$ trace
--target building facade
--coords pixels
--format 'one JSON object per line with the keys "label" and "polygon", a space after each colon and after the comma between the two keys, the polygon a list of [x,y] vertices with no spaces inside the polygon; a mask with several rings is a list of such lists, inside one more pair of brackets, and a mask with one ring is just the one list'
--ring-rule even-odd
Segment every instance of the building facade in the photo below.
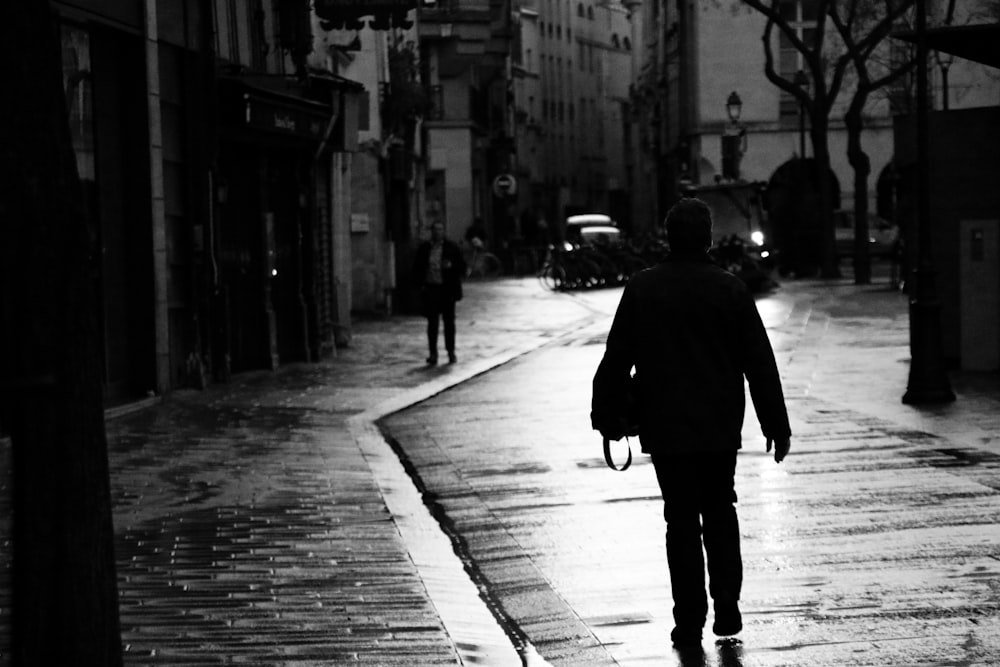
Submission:
{"label": "building facade", "polygon": [[423,3],[418,12],[419,50],[421,78],[428,97],[428,107],[420,125],[420,167],[423,179],[423,197],[413,234],[416,239],[425,237],[430,224],[442,222],[448,236],[457,240],[463,238],[471,226],[476,225],[485,233],[487,246],[510,261],[510,243],[516,235],[510,198],[506,192],[494,193],[493,184],[498,177],[510,174],[513,168],[513,145],[510,50],[513,24],[512,7],[509,0],[441,0]]}
{"label": "building facade", "polygon": [[322,358],[349,337],[351,283],[350,244],[352,155],[357,148],[361,101],[376,82],[364,84],[336,74],[328,59],[314,48],[317,18],[307,3],[288,1],[272,3],[217,0],[100,0],[76,0],[52,3],[61,27],[64,82],[78,169],[86,193],[96,245],[94,274],[99,282],[105,392],[109,405],[226,378],[232,373]]}
{"label": "building facade", "polygon": [[631,117],[628,112],[629,86],[632,79],[634,34],[629,11],[619,2],[593,2],[589,0],[524,0],[518,7],[515,45],[512,51],[514,82],[516,150],[516,169],[521,183],[517,203],[525,236],[534,240],[540,219],[549,238],[559,238],[566,215],[595,211],[609,214],[627,228],[632,225],[632,208],[629,204],[632,145]]}

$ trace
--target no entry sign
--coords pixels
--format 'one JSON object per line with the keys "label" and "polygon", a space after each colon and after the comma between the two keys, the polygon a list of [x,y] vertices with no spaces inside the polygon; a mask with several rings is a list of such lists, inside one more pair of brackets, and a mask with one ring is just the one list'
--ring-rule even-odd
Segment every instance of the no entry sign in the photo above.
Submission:
{"label": "no entry sign", "polygon": [[515,177],[510,174],[500,174],[495,177],[492,185],[493,193],[498,197],[512,196],[516,194],[517,188],[517,183]]}

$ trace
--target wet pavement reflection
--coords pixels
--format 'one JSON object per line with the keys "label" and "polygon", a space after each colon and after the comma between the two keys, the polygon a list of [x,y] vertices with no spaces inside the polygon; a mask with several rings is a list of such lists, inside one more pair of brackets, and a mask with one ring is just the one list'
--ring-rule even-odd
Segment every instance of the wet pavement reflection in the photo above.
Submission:
{"label": "wet pavement reflection", "polygon": [[703,647],[697,647],[680,649],[674,648],[677,667],[747,667],[750,663],[744,663],[742,642],[737,639],[728,638],[717,640],[712,648],[708,651]]}

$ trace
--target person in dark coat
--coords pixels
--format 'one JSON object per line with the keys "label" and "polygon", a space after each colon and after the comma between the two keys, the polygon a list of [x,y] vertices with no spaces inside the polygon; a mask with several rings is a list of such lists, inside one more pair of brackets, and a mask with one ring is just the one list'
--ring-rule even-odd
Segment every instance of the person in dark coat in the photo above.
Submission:
{"label": "person in dark coat", "polygon": [[[685,197],[670,210],[665,221],[670,252],[665,262],[636,274],[626,285],[607,339],[605,353],[593,379],[592,425],[606,437],[616,441],[631,430],[627,412],[636,423],[642,451],[650,454],[664,501],[667,555],[674,606],[674,645],[700,645],[708,608],[705,586],[703,547],[708,559],[709,591],[714,603],[714,633],[720,636],[736,635],[743,627],[739,607],[742,571],[734,480],[745,406],[744,377],[766,440],[766,449],[779,464],[789,451],[791,434],[780,379],[772,349],[751,293],[740,279],[714,264],[707,253],[711,245],[712,213],[703,201]],[[626,397],[633,397],[634,406],[626,405]]]}
{"label": "person in dark coat", "polygon": [[443,222],[434,222],[431,227],[431,238],[417,248],[413,269],[413,280],[420,291],[423,313],[427,319],[427,335],[429,350],[428,364],[436,365],[438,361],[438,338],[439,320],[443,321],[445,344],[450,364],[457,361],[455,350],[455,303],[462,299],[462,279],[465,274],[466,266],[461,250],[457,244],[445,238]]}

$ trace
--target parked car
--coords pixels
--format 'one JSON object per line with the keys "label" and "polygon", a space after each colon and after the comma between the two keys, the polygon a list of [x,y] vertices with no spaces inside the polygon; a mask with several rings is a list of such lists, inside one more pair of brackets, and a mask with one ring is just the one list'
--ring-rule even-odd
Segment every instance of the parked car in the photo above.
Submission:
{"label": "parked car", "polygon": [[[874,214],[869,213],[868,217],[869,237],[869,253],[871,257],[890,257],[894,252],[899,236],[899,227]],[[841,258],[853,256],[854,251],[855,227],[855,217],[852,211],[834,211],[837,257]]]}
{"label": "parked car", "polygon": [[566,218],[566,241],[575,245],[604,245],[617,246],[621,244],[623,240],[621,230],[617,227],[617,223],[609,215],[597,213],[573,215]]}

